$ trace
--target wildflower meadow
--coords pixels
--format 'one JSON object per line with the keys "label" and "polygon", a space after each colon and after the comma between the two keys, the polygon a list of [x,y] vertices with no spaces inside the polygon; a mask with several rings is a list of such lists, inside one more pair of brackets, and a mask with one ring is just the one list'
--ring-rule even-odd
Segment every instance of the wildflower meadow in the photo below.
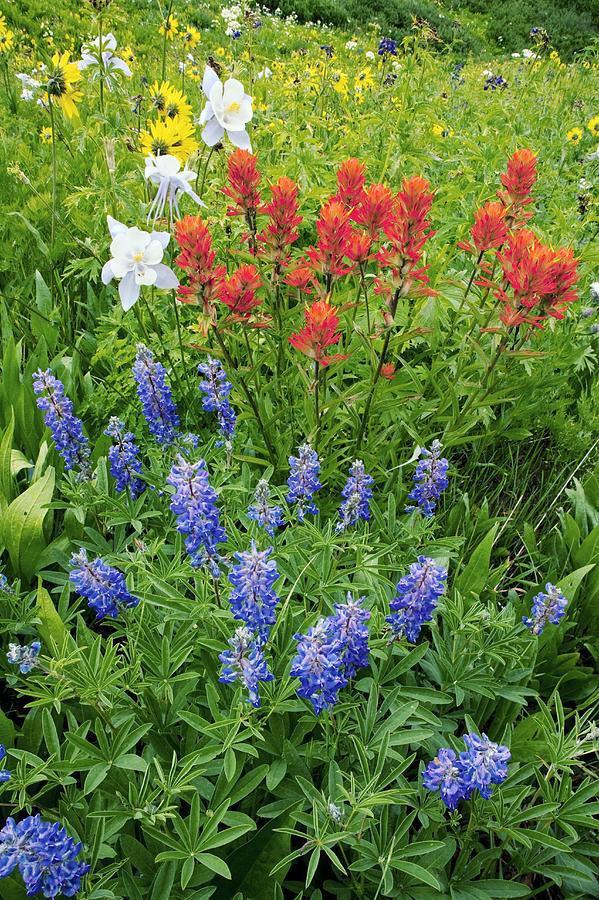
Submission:
{"label": "wildflower meadow", "polygon": [[465,28],[483,33],[483,14],[439,3],[435,23],[416,15],[403,31],[387,17],[348,24],[313,22],[287,8],[205,0],[0,0],[0,192],[0,680],[0,899],[78,897],[87,900],[378,900],[599,898],[599,40],[552,36],[541,14],[527,23],[527,46],[458,40]]}

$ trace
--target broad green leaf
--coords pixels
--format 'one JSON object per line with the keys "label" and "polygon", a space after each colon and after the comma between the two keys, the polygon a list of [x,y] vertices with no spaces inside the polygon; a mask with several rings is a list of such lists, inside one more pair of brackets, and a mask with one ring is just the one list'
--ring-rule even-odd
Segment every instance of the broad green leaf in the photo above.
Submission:
{"label": "broad green leaf", "polygon": [[8,550],[13,568],[23,578],[30,581],[36,573],[39,558],[46,544],[43,527],[48,510],[46,506],[51,502],[55,483],[55,471],[53,467],[49,467],[42,477],[16,498],[3,513],[1,529],[2,540]]}

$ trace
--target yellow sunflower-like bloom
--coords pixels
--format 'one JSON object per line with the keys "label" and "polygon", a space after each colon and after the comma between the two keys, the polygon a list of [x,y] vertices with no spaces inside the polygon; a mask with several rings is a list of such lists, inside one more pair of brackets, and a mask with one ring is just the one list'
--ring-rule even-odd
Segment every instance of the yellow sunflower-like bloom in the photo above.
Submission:
{"label": "yellow sunflower-like bloom", "polygon": [[173,40],[178,33],[178,26],[179,24],[177,19],[171,16],[167,21],[160,26],[159,30],[162,35],[166,34],[167,40]]}
{"label": "yellow sunflower-like bloom", "polygon": [[594,136],[599,136],[599,115],[597,115],[590,119],[590,120],[587,124],[588,128]]}
{"label": "yellow sunflower-like bloom", "polygon": [[197,29],[192,26],[188,26],[188,27],[184,29],[181,35],[184,43],[188,48],[192,49],[196,47],[199,42],[201,38],[201,34]]}
{"label": "yellow sunflower-like bloom", "polygon": [[81,78],[81,73],[76,63],[70,61],[70,52],[66,51],[62,55],[57,51],[52,58],[52,68],[49,73],[47,84],[47,92],[50,97],[61,109],[67,118],[71,119],[79,115],[76,105],[82,99],[83,93],[74,86]]}
{"label": "yellow sunflower-like bloom", "polygon": [[574,143],[579,143],[583,136],[583,130],[579,127],[575,127],[568,131],[566,137],[569,142]]}
{"label": "yellow sunflower-like bloom", "polygon": [[178,158],[184,164],[188,158],[198,147],[193,123],[190,119],[179,116],[173,118],[160,118],[150,123],[148,129],[141,132],[140,136],[141,148],[144,155],[172,155]]}
{"label": "yellow sunflower-like bloom", "polygon": [[39,133],[39,136],[42,143],[51,143],[52,139],[52,127],[43,127]]}
{"label": "yellow sunflower-like bloom", "polygon": [[14,45],[14,33],[8,29],[2,28],[0,31],[0,53],[6,53],[10,51]]}
{"label": "yellow sunflower-like bloom", "polygon": [[454,132],[452,129],[447,126],[443,125],[437,123],[432,126],[432,134],[436,137],[446,138],[453,136]]}

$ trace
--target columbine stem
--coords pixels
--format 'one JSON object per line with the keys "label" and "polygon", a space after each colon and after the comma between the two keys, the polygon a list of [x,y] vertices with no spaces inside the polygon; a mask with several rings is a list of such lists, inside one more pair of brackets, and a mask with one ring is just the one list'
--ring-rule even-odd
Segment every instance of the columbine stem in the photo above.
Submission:
{"label": "columbine stem", "polygon": [[52,163],[52,208],[51,231],[51,246],[54,248],[55,226],[57,199],[57,168],[56,143],[54,112],[52,96],[48,93],[48,100],[51,128],[51,141]]}

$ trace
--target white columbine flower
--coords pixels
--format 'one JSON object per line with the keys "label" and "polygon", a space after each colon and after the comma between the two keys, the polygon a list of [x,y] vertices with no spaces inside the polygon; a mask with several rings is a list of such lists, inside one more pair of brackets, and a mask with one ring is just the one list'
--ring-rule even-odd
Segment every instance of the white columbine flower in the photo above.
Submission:
{"label": "white columbine flower", "polygon": [[[117,45],[114,35],[110,33],[102,37],[102,51],[100,55],[100,40],[99,36],[92,41],[84,45],[82,49],[82,58],[77,64],[79,69],[83,70],[89,67],[97,67],[98,72],[94,72],[94,79],[103,73],[109,90],[116,82],[116,76],[119,71],[127,77],[131,77],[132,73],[126,62],[114,55]],[[99,66],[102,59],[102,67]]]}
{"label": "white columbine flower", "polygon": [[115,277],[119,282],[119,294],[123,308],[126,312],[138,301],[141,285],[153,285],[158,288],[166,290],[176,288],[180,282],[170,268],[161,262],[164,251],[170,240],[170,234],[161,232],[146,232],[136,227],[129,227],[108,216],[108,226],[112,239],[110,250],[112,257],[102,268],[102,282],[107,285]]}
{"label": "white columbine flower", "polygon": [[269,67],[265,67],[265,68],[259,71],[256,76],[258,80],[270,78],[273,74],[271,69]]}
{"label": "white columbine flower", "polygon": [[206,205],[192,189],[189,182],[197,179],[197,173],[185,167],[181,172],[181,161],[173,155],[161,155],[155,156],[149,155],[146,159],[146,165],[144,173],[145,178],[159,187],[148,214],[148,222],[162,216],[168,199],[170,220],[173,221],[173,210],[179,219],[180,213],[178,202],[178,196],[183,193],[188,195],[193,201],[202,206]]}
{"label": "white columbine flower", "polygon": [[245,127],[253,117],[252,98],[244,92],[242,82],[230,77],[223,85],[215,71],[207,65],[204,71],[202,89],[208,100],[201,114],[199,122],[203,125],[202,138],[209,147],[213,147],[223,138],[225,130],[234,146],[251,151],[251,143]]}
{"label": "white columbine flower", "polygon": [[34,99],[35,91],[40,86],[40,82],[31,76],[25,73],[17,73],[16,77],[21,83],[22,88],[21,97],[23,100],[30,101]]}

